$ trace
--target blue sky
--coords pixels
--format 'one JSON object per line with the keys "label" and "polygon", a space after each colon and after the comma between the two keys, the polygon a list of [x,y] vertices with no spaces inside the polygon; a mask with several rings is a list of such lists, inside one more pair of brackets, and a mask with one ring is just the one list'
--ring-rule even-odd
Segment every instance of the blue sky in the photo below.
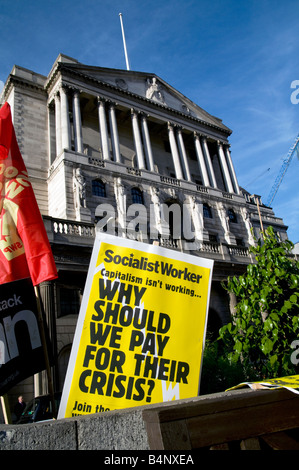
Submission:
{"label": "blue sky", "polygon": [[[43,0],[0,0],[0,89],[15,64],[47,75],[59,53],[67,54],[85,64],[122,69],[126,68],[119,16],[122,12],[130,66],[132,70],[156,73],[160,77],[210,113],[220,118],[233,132],[230,138],[232,156],[240,185],[252,193],[261,195],[266,203],[282,164],[299,131],[299,104],[291,103],[292,82],[299,79],[299,0],[165,0],[161,1],[129,0]],[[272,204],[275,214],[289,226],[289,238],[295,243],[299,241],[299,160],[294,157]]]}

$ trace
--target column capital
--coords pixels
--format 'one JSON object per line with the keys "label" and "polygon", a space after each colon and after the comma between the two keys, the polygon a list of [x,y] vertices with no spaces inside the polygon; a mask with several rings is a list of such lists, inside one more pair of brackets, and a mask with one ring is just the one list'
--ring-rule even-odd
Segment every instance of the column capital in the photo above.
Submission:
{"label": "column capital", "polygon": [[149,114],[144,111],[141,111],[139,112],[141,119],[147,119],[151,116]]}
{"label": "column capital", "polygon": [[111,108],[115,108],[118,104],[116,101],[109,99],[106,100],[106,101],[110,109]]}
{"label": "column capital", "polygon": [[80,95],[82,93],[82,89],[77,88],[72,86],[73,87],[69,87],[69,89],[73,96]]}
{"label": "column capital", "polygon": [[131,115],[140,116],[144,113],[140,110],[134,108],[130,108],[131,114]]}
{"label": "column capital", "polygon": [[72,88],[72,87],[62,82],[60,85],[59,90],[59,92],[63,91],[64,93],[68,95]]}
{"label": "column capital", "polygon": [[199,131],[195,131],[193,132],[194,136],[195,137],[196,137],[202,140],[207,140],[208,137],[207,134],[205,134]]}
{"label": "column capital", "polygon": [[105,97],[98,95],[97,94],[96,100],[98,104],[102,104],[101,103],[105,105],[105,104],[109,102],[109,101],[110,100]]}
{"label": "column capital", "polygon": [[175,123],[174,123],[170,121],[168,121],[167,124],[168,130],[171,129],[173,130],[175,127],[176,126]]}
{"label": "column capital", "polygon": [[223,146],[227,143],[226,142],[219,139],[217,139],[217,146],[220,147],[220,146],[225,147]]}

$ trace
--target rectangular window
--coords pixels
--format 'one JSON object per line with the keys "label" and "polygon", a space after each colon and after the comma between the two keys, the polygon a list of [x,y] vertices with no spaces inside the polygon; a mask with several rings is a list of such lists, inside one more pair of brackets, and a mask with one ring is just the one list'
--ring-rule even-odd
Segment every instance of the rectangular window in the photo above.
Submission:
{"label": "rectangular window", "polygon": [[60,287],[59,292],[60,305],[60,309],[59,316],[74,315],[79,315],[81,297],[80,293],[80,289],[76,288]]}
{"label": "rectangular window", "polygon": [[106,197],[106,190],[105,185],[102,181],[98,180],[93,180],[92,183],[92,193],[94,196],[105,197]]}

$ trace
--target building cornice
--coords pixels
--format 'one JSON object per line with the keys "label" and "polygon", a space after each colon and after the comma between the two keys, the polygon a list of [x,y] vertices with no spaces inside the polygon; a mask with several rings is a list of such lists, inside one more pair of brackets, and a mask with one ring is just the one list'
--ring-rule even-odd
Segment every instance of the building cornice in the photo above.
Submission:
{"label": "building cornice", "polygon": [[34,92],[38,92],[46,97],[47,95],[43,85],[34,82],[18,76],[13,74],[10,74],[6,82],[1,95],[1,103],[4,103],[7,99],[13,87],[19,86],[20,87],[30,89],[36,91]]}

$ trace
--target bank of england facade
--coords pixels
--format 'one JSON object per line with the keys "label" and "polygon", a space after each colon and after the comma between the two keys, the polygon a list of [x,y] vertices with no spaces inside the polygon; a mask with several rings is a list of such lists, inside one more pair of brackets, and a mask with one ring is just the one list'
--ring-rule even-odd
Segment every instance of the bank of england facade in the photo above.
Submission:
{"label": "bank of england facade", "polygon": [[[230,275],[240,275],[253,260],[248,248],[259,235],[262,225],[264,229],[271,225],[282,240],[287,238],[287,227],[271,208],[265,206],[258,195],[251,195],[239,186],[232,159],[229,141],[231,130],[218,118],[211,115],[155,74],[121,70],[85,65],[67,56],[59,55],[47,77],[15,65],[5,84],[1,97],[1,105],[6,101],[10,104],[18,143],[32,183],[48,234],[59,275],[57,280],[40,286],[57,365],[54,371],[54,383],[57,390],[62,388],[95,235],[96,225],[101,221],[103,204],[114,208],[119,235],[137,239],[146,243],[158,243],[162,246],[215,260],[211,292],[208,331],[213,335],[219,327],[230,319],[231,300],[220,284]],[[177,237],[170,222],[171,211],[165,213],[173,204],[186,211],[190,225],[191,236],[187,237],[182,229]],[[127,209],[134,204],[141,204],[147,209],[142,231],[127,229],[135,215]],[[45,392],[43,381],[33,378],[27,380],[24,388],[28,400],[33,394],[33,387],[41,393]],[[150,227],[153,221],[157,230],[153,237]],[[150,222],[150,206],[153,216]]]}

